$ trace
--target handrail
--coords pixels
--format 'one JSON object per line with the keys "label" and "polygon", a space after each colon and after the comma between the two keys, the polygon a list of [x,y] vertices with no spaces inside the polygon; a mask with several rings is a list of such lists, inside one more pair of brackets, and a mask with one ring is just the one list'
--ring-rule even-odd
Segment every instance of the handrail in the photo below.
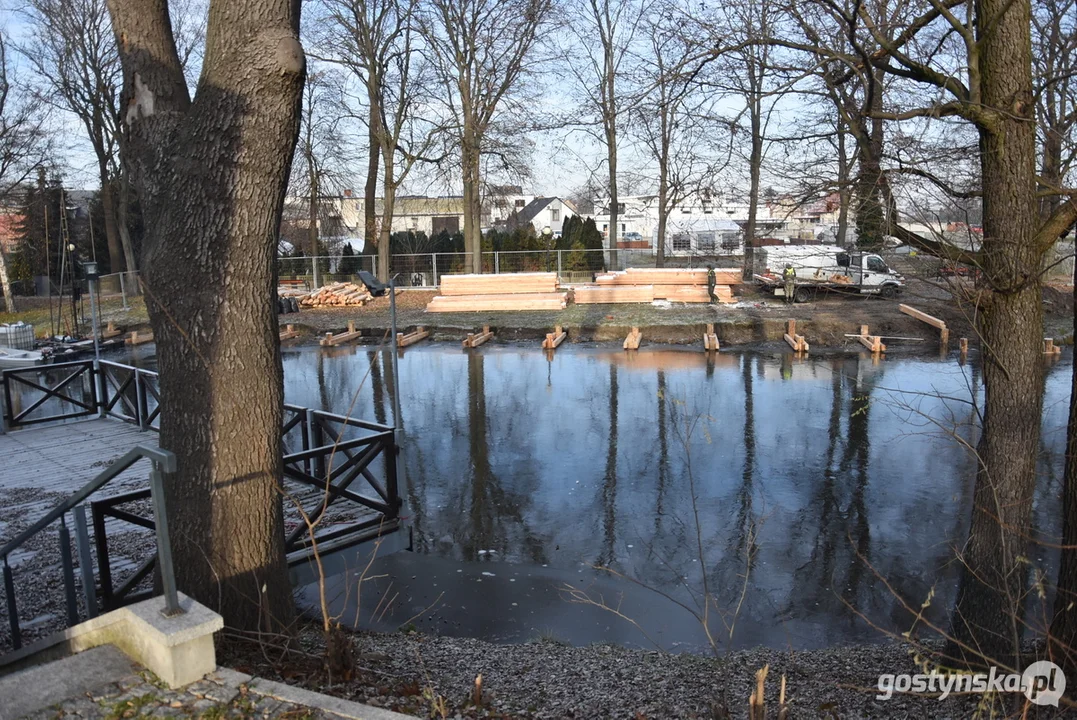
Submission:
{"label": "handrail", "polygon": [[177,467],[175,455],[169,451],[143,446],[136,446],[123,455],[93,479],[54,508],[47,514],[0,549],[0,558],[5,557],[31,537],[82,502],[90,495],[141,459],[146,458],[161,465],[165,473],[174,473]]}

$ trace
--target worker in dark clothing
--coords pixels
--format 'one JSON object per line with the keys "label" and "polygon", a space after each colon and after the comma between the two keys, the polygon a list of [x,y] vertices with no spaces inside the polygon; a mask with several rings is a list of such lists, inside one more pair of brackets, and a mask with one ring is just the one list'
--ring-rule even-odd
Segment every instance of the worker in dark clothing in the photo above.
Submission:
{"label": "worker in dark clothing", "polygon": [[784,295],[786,304],[791,304],[794,302],[795,288],[796,272],[791,264],[786,264],[783,274],[784,286]]}
{"label": "worker in dark clothing", "polygon": [[707,264],[708,271],[707,274],[707,286],[711,304],[717,303],[718,299],[715,293],[716,279],[715,271],[713,265]]}

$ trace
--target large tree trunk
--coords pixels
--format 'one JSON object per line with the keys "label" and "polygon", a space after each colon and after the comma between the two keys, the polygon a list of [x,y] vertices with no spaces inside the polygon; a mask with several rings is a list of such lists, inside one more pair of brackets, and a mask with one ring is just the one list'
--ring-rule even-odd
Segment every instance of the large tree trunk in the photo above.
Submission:
{"label": "large tree trunk", "polygon": [[177,454],[178,473],[165,484],[178,588],[221,613],[230,627],[279,630],[291,623],[294,610],[284,557],[281,476],[282,370],[273,297],[277,235],[292,155],[299,129],[300,96],[305,75],[304,53],[298,41],[299,3],[292,0],[213,0],[210,7],[205,58],[197,99],[190,101],[170,29],[167,4],[161,0],[109,0],[123,63],[132,176],[145,208],[147,235],[143,250],[150,316],[157,342],[161,390],[161,446]]}
{"label": "large tree trunk", "polygon": [[[373,104],[371,104],[368,121],[368,137],[369,149],[367,173],[364,190],[364,245],[363,254],[372,254],[375,249],[371,246],[377,242],[378,233],[377,226],[376,198],[379,175],[380,149],[378,139],[378,131],[380,119]],[[382,282],[387,282],[388,278],[387,271],[379,267],[377,275]]]}
{"label": "large tree trunk", "polygon": [[466,263],[470,264],[472,273],[482,273],[482,254],[480,178],[480,153],[478,139],[473,127],[467,122],[464,129],[461,151],[462,155],[464,230],[465,253],[470,254]]}
{"label": "large tree trunk", "polygon": [[0,288],[4,295],[6,312],[11,313],[16,313],[16,305],[14,299],[7,267],[7,262],[2,248],[0,248]]}
{"label": "large tree trunk", "polygon": [[850,172],[850,161],[847,148],[845,125],[839,112],[837,124],[838,176],[837,176],[839,199],[839,205],[838,226],[836,236],[836,244],[840,247],[845,247],[847,240],[849,207],[851,193],[849,188]]}
{"label": "large tree trunk", "polygon": [[1033,239],[1037,211],[1029,4],[1004,0],[977,0],[978,53],[982,75],[982,103],[989,113],[989,125],[980,128],[984,224],[982,271],[991,289],[977,315],[977,329],[982,340],[985,393],[982,435],[977,447],[979,462],[969,540],[959,553],[965,566],[952,623],[948,653],[970,664],[1005,664],[1017,668],[1026,584],[1025,545],[1029,533],[1042,405],[1042,303],[1039,277],[1041,254]]}
{"label": "large tree trunk", "polygon": [[619,225],[619,208],[617,174],[616,126],[611,123],[607,131],[607,142],[609,173],[609,216],[610,220],[608,244],[609,250],[609,264],[607,270],[619,270],[617,249],[620,236]]}
{"label": "large tree trunk", "polygon": [[381,222],[380,238],[378,242],[378,261],[379,271],[385,274],[382,282],[387,282],[391,274],[390,262],[391,240],[391,230],[395,207],[395,190],[394,181],[395,165],[393,161],[393,150],[384,151],[383,192],[383,206]]}
{"label": "large tree trunk", "polygon": [[308,201],[308,243],[312,266],[312,278],[313,288],[321,287],[321,281],[319,269],[320,256],[319,239],[318,208],[320,189],[319,178],[312,153],[308,152],[307,156],[309,196]]}
{"label": "large tree trunk", "polygon": [[659,175],[658,200],[658,214],[656,240],[656,267],[664,268],[666,237],[669,213],[668,200],[669,193],[668,182],[668,169],[667,161],[660,162]]}
{"label": "large tree trunk", "polygon": [[762,105],[760,99],[753,89],[753,96],[750,100],[750,119],[752,131],[750,163],[750,182],[748,216],[744,231],[744,252],[742,278],[746,281],[751,281],[754,273],[754,245],[758,211],[763,145],[762,128]]}

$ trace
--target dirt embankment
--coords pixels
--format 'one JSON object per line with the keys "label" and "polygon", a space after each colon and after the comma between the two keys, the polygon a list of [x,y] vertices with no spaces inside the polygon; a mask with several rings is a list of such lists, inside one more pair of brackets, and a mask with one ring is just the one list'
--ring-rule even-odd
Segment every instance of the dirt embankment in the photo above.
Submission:
{"label": "dirt embankment", "polygon": [[[465,333],[489,324],[501,341],[538,341],[559,324],[568,332],[570,342],[611,342],[622,340],[633,326],[641,328],[646,343],[690,344],[701,342],[704,326],[713,323],[721,345],[746,345],[782,341],[788,319],[797,319],[797,332],[804,335],[813,348],[839,348],[851,344],[847,334],[858,332],[861,325],[867,325],[872,334],[924,340],[909,346],[918,351],[936,346],[939,331],[899,311],[902,302],[946,321],[952,339],[968,337],[973,346],[977,345],[972,327],[974,307],[956,301],[943,283],[912,280],[904,293],[896,299],[830,294],[821,295],[810,302],[791,306],[748,287],[738,288],[738,303],[731,305],[675,304],[662,307],[648,304],[572,305],[559,312],[426,313],[424,308],[436,292],[410,289],[397,295],[398,326],[402,332],[420,325],[431,330],[434,340],[459,340]],[[379,298],[362,307],[310,309],[280,317],[281,324],[293,324],[304,333],[292,343],[309,343],[327,332],[341,331],[352,321],[373,339],[386,336],[390,323],[388,298]],[[1073,298],[1069,289],[1044,288],[1045,334],[1061,341],[1073,335]]]}

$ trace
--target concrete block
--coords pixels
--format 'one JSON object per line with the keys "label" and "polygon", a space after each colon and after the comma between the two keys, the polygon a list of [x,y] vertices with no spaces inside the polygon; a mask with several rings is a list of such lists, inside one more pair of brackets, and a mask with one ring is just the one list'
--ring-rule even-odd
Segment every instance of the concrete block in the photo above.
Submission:
{"label": "concrete block", "polygon": [[171,688],[178,688],[200,679],[216,669],[216,663],[213,633],[223,628],[223,618],[180,592],[178,601],[185,613],[172,617],[165,617],[161,612],[164,606],[164,597],[157,597],[104,614],[58,633],[42,642],[24,648],[13,655],[11,661],[34,660],[32,656],[48,658],[51,651],[62,651],[66,654],[73,654],[104,645],[114,645],[139,664],[154,673]]}
{"label": "concrete block", "polygon": [[100,647],[47,665],[31,667],[0,679],[0,720],[12,720],[43,710],[63,701],[83,695],[92,695],[95,690],[112,687],[115,682],[128,676],[133,676],[137,668],[122,652],[112,647]]}
{"label": "concrete block", "polygon": [[171,688],[175,689],[199,680],[216,669],[216,663],[213,633],[223,628],[223,620],[221,616],[180,593],[179,603],[184,613],[171,617],[163,616],[164,597],[156,597],[122,609],[128,612],[124,637],[112,639],[127,655],[154,673]]}

